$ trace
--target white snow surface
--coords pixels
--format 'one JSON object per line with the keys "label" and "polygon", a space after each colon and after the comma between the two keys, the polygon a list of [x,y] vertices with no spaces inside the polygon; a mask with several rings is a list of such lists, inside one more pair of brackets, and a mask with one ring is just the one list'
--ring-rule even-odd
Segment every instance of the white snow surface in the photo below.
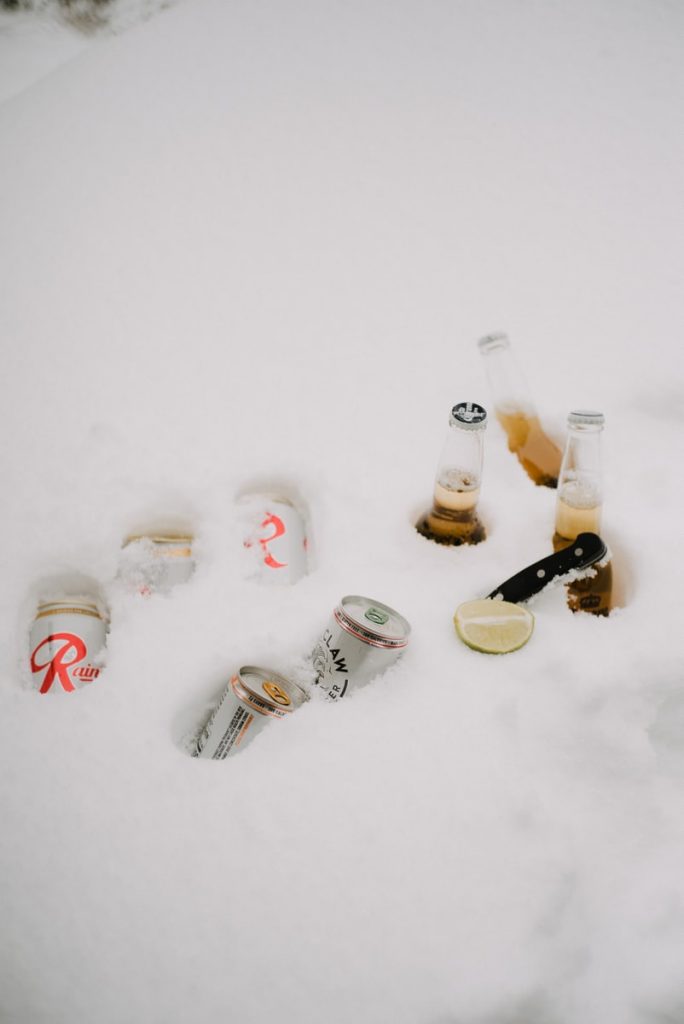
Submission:
{"label": "white snow surface", "polygon": [[[676,1024],[684,1021],[684,705],[681,568],[681,353],[683,6],[663,0],[445,2],[192,0],[116,37],[100,38],[29,88],[18,78],[0,109],[0,212],[3,368],[0,863],[2,939],[0,1019],[9,1024],[144,1024],[206,1020],[403,1024]],[[423,540],[411,525],[428,503],[451,404],[466,399],[491,404],[475,339],[494,329],[508,330],[546,426],[560,442],[570,408],[599,408],[606,414],[604,533],[612,548],[623,608],[605,621],[568,613],[561,588],[535,601],[536,630],[526,648],[506,657],[479,656],[456,639],[452,612],[550,550],[555,494],[528,481],[494,421],[488,428],[480,510],[489,538],[477,548],[445,549]],[[338,706],[314,699],[225,762],[193,760],[185,748],[236,667],[250,663],[297,675],[336,603],[345,593],[363,593],[394,606],[412,622],[411,646],[399,664]],[[39,696],[27,675],[28,631],[38,596],[77,573],[96,582],[112,613],[105,671],[87,690]],[[313,527],[314,571],[290,589],[247,581],[235,496],[247,489],[287,486],[308,505]],[[167,595],[145,600],[114,583],[123,537],[148,524],[192,527],[199,561],[194,579]]]}

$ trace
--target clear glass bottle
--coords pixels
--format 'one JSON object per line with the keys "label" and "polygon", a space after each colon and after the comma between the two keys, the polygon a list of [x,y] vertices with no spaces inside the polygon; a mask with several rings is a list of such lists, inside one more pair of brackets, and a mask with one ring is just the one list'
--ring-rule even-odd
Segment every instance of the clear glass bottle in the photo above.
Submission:
{"label": "clear glass bottle", "polygon": [[485,530],[476,513],[476,506],[479,498],[483,463],[483,441],[487,418],[486,410],[473,402],[456,404],[451,411],[448,434],[440,458],[434,486],[433,506],[415,525],[420,534],[435,542],[448,545],[477,544],[485,539]]}
{"label": "clear glass bottle", "polygon": [[556,487],[561,463],[561,451],[544,432],[531,399],[526,381],[513,355],[507,335],[500,332],[482,337],[477,344],[484,359],[488,379],[493,395],[497,418],[507,434],[509,450],[515,454],[521,464],[535,484],[552,488]]}
{"label": "clear glass bottle", "polygon": [[[570,545],[581,532],[601,533],[603,498],[603,486],[601,456],[601,435],[604,425],[604,415],[599,412],[581,410],[571,412],[568,417],[568,434],[559,478],[553,547],[557,551]],[[610,560],[596,567],[596,575],[567,585],[568,605],[574,611],[585,611],[598,615],[608,615],[612,607],[612,566]]]}

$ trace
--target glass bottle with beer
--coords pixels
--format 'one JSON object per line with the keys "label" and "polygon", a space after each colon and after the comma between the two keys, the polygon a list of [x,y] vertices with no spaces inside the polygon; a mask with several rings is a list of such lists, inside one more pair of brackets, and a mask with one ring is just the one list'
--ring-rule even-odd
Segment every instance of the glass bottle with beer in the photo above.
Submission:
{"label": "glass bottle with beer", "polygon": [[494,399],[496,415],[507,435],[509,450],[515,454],[528,475],[537,485],[556,488],[561,462],[561,451],[545,433],[529,395],[529,390],[523,375],[513,355],[508,337],[502,333],[494,333],[480,339],[478,345],[485,362],[487,375]]}
{"label": "glass bottle with beer", "polygon": [[[581,532],[591,531],[600,535],[603,503],[603,487],[601,457],[601,434],[604,424],[604,416],[600,412],[577,410],[568,415],[568,434],[559,479],[553,544],[555,552],[569,546]],[[572,611],[584,611],[607,617],[612,607],[612,566],[609,558],[605,563],[598,565],[594,576],[575,581],[567,585],[568,604]]]}
{"label": "glass bottle with beer", "polygon": [[416,530],[427,539],[446,545],[477,544],[485,539],[485,530],[476,513],[476,506],[479,498],[482,472],[484,432],[488,415],[483,407],[473,402],[464,402],[454,406],[451,411],[448,434],[440,457],[435,482],[432,508],[416,522]]}

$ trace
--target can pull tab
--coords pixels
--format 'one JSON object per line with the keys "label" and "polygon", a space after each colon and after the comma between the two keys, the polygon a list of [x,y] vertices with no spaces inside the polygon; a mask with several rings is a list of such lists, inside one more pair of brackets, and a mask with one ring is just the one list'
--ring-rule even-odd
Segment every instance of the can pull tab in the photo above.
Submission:
{"label": "can pull tab", "polygon": [[607,554],[607,546],[596,533],[586,532],[578,535],[575,541],[565,548],[532,564],[508,579],[493,590],[487,597],[496,600],[503,600],[513,603],[525,602],[545,588],[549,583],[573,570],[580,570],[588,568],[605,558]]}
{"label": "can pull tab", "polygon": [[290,698],[283,688],[275,682],[269,681],[265,681],[263,684],[263,689],[272,700],[276,703],[283,706],[289,706],[291,702]]}
{"label": "can pull tab", "polygon": [[368,608],[364,614],[367,619],[377,625],[382,625],[386,624],[389,618],[389,615],[380,609],[373,607]]}

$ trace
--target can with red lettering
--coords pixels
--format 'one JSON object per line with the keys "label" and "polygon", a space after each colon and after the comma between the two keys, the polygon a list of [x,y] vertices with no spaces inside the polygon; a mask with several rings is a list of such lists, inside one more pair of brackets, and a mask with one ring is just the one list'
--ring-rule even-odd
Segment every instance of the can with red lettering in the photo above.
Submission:
{"label": "can with red lettering", "polygon": [[245,495],[239,503],[249,529],[244,539],[244,545],[253,555],[253,573],[260,581],[278,584],[292,584],[308,573],[308,541],[304,515],[288,497],[272,494]]}
{"label": "can with red lettering", "polygon": [[286,717],[308,700],[308,696],[302,688],[274,671],[254,666],[244,666],[237,671],[230,681],[217,707],[197,740],[195,756],[210,759],[224,759],[246,746],[265,725],[274,719]]}
{"label": "can with red lettering", "polygon": [[122,550],[120,575],[129,586],[143,596],[148,596],[154,593],[168,593],[173,587],[190,579],[195,569],[195,560],[193,554],[193,535],[169,531],[165,532],[131,535],[126,539]]}
{"label": "can with red lettering", "polygon": [[87,685],[96,679],[100,673],[100,668],[92,662],[104,646],[106,635],[106,623],[104,615],[92,598],[78,596],[40,603],[30,633],[30,666],[35,684],[40,693],[55,692],[71,692]]}

